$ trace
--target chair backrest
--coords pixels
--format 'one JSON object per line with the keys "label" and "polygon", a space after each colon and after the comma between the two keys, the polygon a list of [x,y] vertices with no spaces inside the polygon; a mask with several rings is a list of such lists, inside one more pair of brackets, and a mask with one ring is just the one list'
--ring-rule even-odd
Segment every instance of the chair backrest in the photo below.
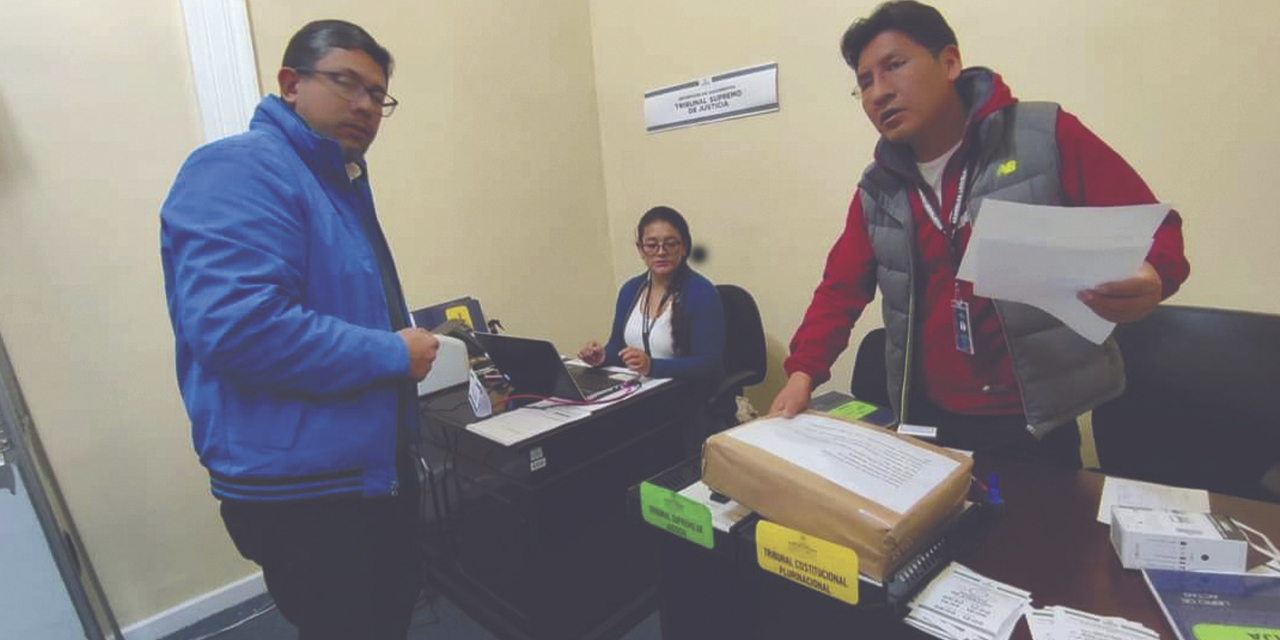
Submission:
{"label": "chair backrest", "polygon": [[759,383],[764,379],[767,369],[767,359],[764,332],[759,310],[753,298],[747,291],[735,285],[721,284],[716,286],[720,296],[725,318],[725,339],[724,362],[725,372],[728,376],[747,371],[754,373],[743,381],[742,386],[751,386]]}
{"label": "chair backrest", "polygon": [[885,329],[877,328],[866,335],[858,346],[850,387],[850,393],[863,401],[883,407],[891,406],[888,395],[885,344]]}
{"label": "chair backrest", "polygon": [[1261,477],[1270,466],[1280,461],[1280,316],[1247,312],[1163,305],[1140,322],[1118,326],[1115,334],[1125,362],[1127,384],[1124,395],[1095,409],[1092,422],[1101,469],[1109,474],[1260,499],[1277,499],[1262,488]]}

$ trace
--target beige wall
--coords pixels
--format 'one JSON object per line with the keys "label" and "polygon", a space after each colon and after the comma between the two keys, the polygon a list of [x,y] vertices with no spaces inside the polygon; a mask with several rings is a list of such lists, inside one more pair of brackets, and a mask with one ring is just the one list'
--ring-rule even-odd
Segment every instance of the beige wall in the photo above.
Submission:
{"label": "beige wall", "polygon": [[191,449],[188,426],[177,395],[158,249],[158,208],[179,162],[199,141],[200,132],[178,4],[137,0],[92,4],[61,0],[42,3],[10,3],[0,24],[0,326],[35,421],[71,509],[118,617],[127,623],[251,572],[236,556],[221,527],[205,478]]}
{"label": "beige wall", "polygon": [[[770,381],[751,395],[759,408],[777,391],[787,344],[817,283],[827,251],[839,232],[858,176],[870,159],[876,134],[848,93],[855,81],[839,55],[838,41],[849,22],[875,8],[875,1],[742,0],[726,15],[723,2],[622,2],[594,0],[591,9],[609,215],[619,277],[634,265],[622,231],[650,202],[669,202],[689,215],[694,233],[710,248],[710,260],[701,268],[713,281],[741,283],[758,298],[770,340]],[[1274,196],[1263,171],[1280,138],[1280,89],[1264,63],[1280,7],[1272,2],[1049,0],[1007,3],[941,0],[936,3],[955,29],[966,64],[990,66],[1001,72],[1019,97],[1060,101],[1130,161],[1162,198],[1184,212],[1192,277],[1173,302],[1280,312],[1268,245],[1280,234],[1280,216],[1272,215]],[[767,61],[779,62],[780,113],[653,135],[643,132],[642,93],[651,89]],[[847,389],[853,349],[837,365],[830,388]],[[881,323],[877,300],[856,328],[854,340]]]}
{"label": "beige wall", "polygon": [[[853,83],[835,48],[844,26],[873,3],[740,0],[726,16],[724,2],[590,2],[523,3],[504,1],[350,3],[251,2],[250,11],[265,89],[274,90],[274,70],[288,36],[306,19],[343,15],[365,24],[401,61],[390,88],[404,103],[369,156],[380,209],[411,301],[424,304],[470,293],[517,333],[548,336],[568,351],[586,336],[605,337],[615,284],[640,269],[628,235],[639,212],[659,201],[682,209],[711,254],[703,269],[715,281],[740,283],[757,295],[769,334],[774,379],[754,394],[759,405],[774,391],[786,343],[810,295],[875,136],[847,92]],[[41,434],[118,616],[125,625],[251,573],[228,543],[189,443],[187,423],[177,396],[157,248],[157,212],[175,170],[200,136],[178,4],[133,0],[87,4],[61,1],[8,4],[0,30],[0,324]],[[1280,217],[1270,215],[1264,153],[1280,139],[1275,111],[1280,91],[1266,73],[1264,49],[1280,7],[1273,2],[1066,2],[985,3],[951,0],[940,3],[959,33],[967,63],[996,66],[1022,97],[1061,100],[1132,162],[1161,196],[1184,211],[1194,275],[1176,302],[1280,312],[1263,243],[1280,235]],[[651,136],[642,132],[641,93],[649,89],[772,59],[781,63],[781,113]],[[847,356],[835,375],[842,387],[852,359]],[[874,310],[857,332],[880,323]]]}
{"label": "beige wall", "polygon": [[[158,210],[174,173],[201,136],[179,4],[130,0],[110,3],[9,3],[0,30],[0,324],[42,437],[117,616],[125,626],[252,573],[257,569],[239,558],[226,536],[191,445],[173,374],[172,336],[167,322],[158,249]],[[357,13],[341,2],[250,2],[250,14],[265,90],[275,91],[275,71],[288,37],[308,19],[338,16],[360,21],[401,60],[390,88],[403,106],[385,125],[369,157],[378,204],[411,303],[428,304],[461,295],[475,295],[515,333],[550,337],[567,349],[606,330],[614,293],[606,226],[587,4],[583,2],[365,2]]]}
{"label": "beige wall", "polygon": [[335,16],[359,22],[392,51],[398,62],[389,89],[402,103],[392,119],[386,120],[368,157],[378,206],[411,304],[424,305],[463,295],[478,296],[488,317],[499,317],[513,333],[548,337],[568,352],[587,336],[607,330],[613,296],[612,273],[595,266],[609,263],[609,246],[605,243],[604,190],[594,90],[587,2],[506,2],[497,0],[414,3],[396,2],[364,3],[357,12],[348,1],[249,2],[263,90],[277,92],[275,77],[287,40],[305,20]]}

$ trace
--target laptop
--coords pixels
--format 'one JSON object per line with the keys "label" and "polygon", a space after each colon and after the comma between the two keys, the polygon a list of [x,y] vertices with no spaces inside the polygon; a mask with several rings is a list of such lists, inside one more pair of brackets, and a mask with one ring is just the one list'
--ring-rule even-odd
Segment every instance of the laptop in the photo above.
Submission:
{"label": "laptop", "polygon": [[549,341],[499,334],[476,332],[475,337],[485,349],[496,366],[511,382],[517,393],[579,401],[585,401],[608,393],[621,387],[626,381],[616,379],[607,371],[576,365],[567,365]]}

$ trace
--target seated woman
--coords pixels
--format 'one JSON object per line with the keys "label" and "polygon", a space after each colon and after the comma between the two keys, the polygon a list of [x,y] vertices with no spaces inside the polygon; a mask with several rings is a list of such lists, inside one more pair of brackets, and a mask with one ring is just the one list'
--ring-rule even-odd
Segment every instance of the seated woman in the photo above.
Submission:
{"label": "seated woman", "polygon": [[680,213],[669,207],[657,206],[644,213],[637,227],[637,248],[647,271],[628,280],[619,291],[610,339],[604,347],[593,341],[580,350],[579,357],[590,365],[625,365],[628,369],[649,377],[698,379],[710,385],[721,375],[724,343],[724,317],[718,292],[712,283],[688,266],[688,255],[692,242],[688,224]]}

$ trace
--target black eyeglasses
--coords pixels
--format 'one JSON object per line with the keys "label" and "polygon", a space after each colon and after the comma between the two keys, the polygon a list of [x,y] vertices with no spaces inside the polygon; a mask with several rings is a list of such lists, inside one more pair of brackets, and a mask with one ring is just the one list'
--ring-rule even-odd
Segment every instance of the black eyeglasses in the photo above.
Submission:
{"label": "black eyeglasses", "polygon": [[327,80],[326,86],[330,87],[337,95],[353,103],[357,102],[362,98],[367,96],[371,101],[380,108],[383,117],[390,117],[398,105],[398,100],[390,96],[380,87],[364,85],[360,79],[350,74],[309,68],[298,68],[294,70],[301,74],[314,74]]}
{"label": "black eyeglasses", "polygon": [[680,250],[683,244],[681,240],[675,239],[669,239],[662,242],[658,242],[652,240],[638,243],[643,252],[648,255],[657,255],[659,251],[664,249],[668,254],[674,253]]}

